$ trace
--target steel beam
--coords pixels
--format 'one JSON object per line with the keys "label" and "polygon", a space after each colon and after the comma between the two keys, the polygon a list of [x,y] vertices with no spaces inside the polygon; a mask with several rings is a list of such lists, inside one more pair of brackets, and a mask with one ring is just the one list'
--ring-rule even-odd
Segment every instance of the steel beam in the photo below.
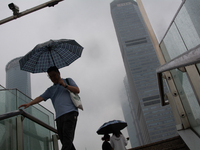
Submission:
{"label": "steel beam", "polygon": [[64,1],[62,0],[51,0],[51,1],[44,3],[32,8],[26,10],[20,13],[18,13],[15,15],[9,17],[2,20],[0,20],[0,25],[6,23],[10,21],[18,18],[28,14],[36,11],[46,7],[51,7],[57,4],[61,1]]}

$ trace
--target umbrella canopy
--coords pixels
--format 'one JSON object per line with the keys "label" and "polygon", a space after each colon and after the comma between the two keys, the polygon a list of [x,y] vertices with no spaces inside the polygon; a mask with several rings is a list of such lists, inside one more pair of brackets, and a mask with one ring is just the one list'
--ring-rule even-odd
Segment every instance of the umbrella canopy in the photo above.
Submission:
{"label": "umbrella canopy", "polygon": [[122,130],[123,129],[127,126],[127,123],[123,121],[119,120],[112,120],[114,121],[110,121],[105,123],[97,130],[97,134],[107,134]]}
{"label": "umbrella canopy", "polygon": [[58,69],[69,65],[81,56],[83,48],[82,46],[78,44],[75,40],[62,39],[60,40],[51,40],[44,43],[39,44],[35,46],[35,48],[28,53],[23,57],[19,60],[21,70],[34,73],[46,72],[48,68],[52,66],[56,66]]}

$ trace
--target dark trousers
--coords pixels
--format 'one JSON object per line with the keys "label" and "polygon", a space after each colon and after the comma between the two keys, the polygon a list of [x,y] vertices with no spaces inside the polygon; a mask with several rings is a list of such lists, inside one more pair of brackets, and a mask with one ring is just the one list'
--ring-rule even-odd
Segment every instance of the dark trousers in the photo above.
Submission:
{"label": "dark trousers", "polygon": [[56,119],[57,129],[60,140],[62,144],[62,149],[60,150],[75,150],[75,148],[73,144],[74,135],[77,121],[78,112],[72,111],[74,112],[67,113],[63,115]]}

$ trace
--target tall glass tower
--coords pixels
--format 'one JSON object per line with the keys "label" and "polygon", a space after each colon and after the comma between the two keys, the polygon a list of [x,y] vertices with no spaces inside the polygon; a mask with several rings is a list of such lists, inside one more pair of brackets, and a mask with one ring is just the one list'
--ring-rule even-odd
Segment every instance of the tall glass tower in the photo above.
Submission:
{"label": "tall glass tower", "polygon": [[135,117],[136,113],[134,108],[134,104],[132,98],[130,94],[131,93],[127,77],[125,77],[124,80],[124,84],[127,97],[127,99],[123,97],[122,99],[121,97],[121,103],[122,109],[124,116],[125,119],[128,125],[127,128],[130,139],[130,141],[132,148],[135,147],[137,147],[143,144],[144,143],[143,140],[141,132],[141,129],[138,123],[138,120],[136,116]]}
{"label": "tall glass tower", "polygon": [[137,117],[138,123],[141,129],[143,141],[142,145],[166,139],[177,135],[175,126],[175,122],[170,106],[162,107],[160,105],[160,100],[157,82],[156,72],[156,68],[160,66],[159,62],[150,38],[136,2],[132,0],[115,0],[110,4],[111,8],[111,13],[119,44],[126,71],[127,76],[130,89],[130,95],[133,102],[133,108],[135,112],[135,116]]}
{"label": "tall glass tower", "polygon": [[14,59],[9,62],[8,63],[6,66],[6,88],[9,89],[17,88],[20,91],[27,95],[27,96],[31,97],[31,87],[30,74],[31,73],[20,70],[19,60],[22,58],[20,57]]}

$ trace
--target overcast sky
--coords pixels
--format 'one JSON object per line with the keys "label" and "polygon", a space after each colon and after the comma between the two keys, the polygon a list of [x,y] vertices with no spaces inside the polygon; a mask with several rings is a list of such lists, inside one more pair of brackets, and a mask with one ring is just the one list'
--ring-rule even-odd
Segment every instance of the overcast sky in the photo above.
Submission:
{"label": "overcast sky", "polygon": [[[23,56],[38,44],[53,39],[75,39],[78,43],[84,47],[82,57],[69,66],[60,70],[63,78],[69,77],[73,78],[78,85],[81,91],[80,95],[84,106],[84,111],[80,111],[74,143],[78,150],[100,150],[102,142],[101,140],[101,136],[96,134],[97,129],[105,122],[115,119],[124,120],[120,104],[124,88],[123,81],[125,75],[125,71],[120,51],[115,32],[110,12],[110,4],[113,0],[65,0],[54,7],[46,8],[7,23],[0,26],[0,49],[1,53],[0,58],[1,62],[0,67],[1,76],[0,80],[0,84],[5,86],[5,67],[8,62],[16,57]],[[160,39],[163,35],[181,0],[143,0],[146,9],[156,33],[157,37]],[[12,15],[12,12],[7,5],[12,2],[19,6],[20,12],[45,2],[47,0],[0,0],[0,20]],[[52,84],[45,73],[41,73],[37,74],[31,74],[32,99],[43,93]],[[54,112],[51,102],[49,101],[41,103],[53,112]],[[124,135],[128,137],[127,131],[123,130]],[[126,147],[130,149],[130,144]],[[123,99],[127,99],[125,95]]]}

